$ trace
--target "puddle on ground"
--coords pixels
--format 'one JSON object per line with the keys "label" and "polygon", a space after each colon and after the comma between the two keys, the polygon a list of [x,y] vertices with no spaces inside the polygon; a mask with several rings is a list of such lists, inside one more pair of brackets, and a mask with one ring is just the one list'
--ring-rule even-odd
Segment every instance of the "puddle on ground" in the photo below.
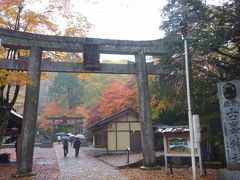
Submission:
{"label": "puddle on ground", "polygon": [[56,161],[54,160],[38,160],[37,163],[43,165],[49,165],[56,164]]}

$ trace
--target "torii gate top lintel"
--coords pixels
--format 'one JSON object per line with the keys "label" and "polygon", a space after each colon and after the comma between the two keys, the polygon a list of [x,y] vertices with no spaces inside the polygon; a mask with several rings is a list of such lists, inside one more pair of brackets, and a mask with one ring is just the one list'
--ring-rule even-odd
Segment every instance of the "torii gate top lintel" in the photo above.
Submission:
{"label": "torii gate top lintel", "polygon": [[32,47],[39,47],[43,50],[48,51],[53,51],[76,52],[82,52],[84,49],[84,45],[88,45],[90,44],[99,46],[99,52],[109,54],[135,54],[139,51],[143,51],[145,55],[159,55],[165,53],[166,51],[164,48],[164,43],[162,39],[145,41],[120,40],[119,40],[92,38],[71,37],[65,36],[56,36],[37,34],[15,31],[13,30],[0,28],[0,35],[1,43],[4,47],[8,48],[25,49],[29,49]]}

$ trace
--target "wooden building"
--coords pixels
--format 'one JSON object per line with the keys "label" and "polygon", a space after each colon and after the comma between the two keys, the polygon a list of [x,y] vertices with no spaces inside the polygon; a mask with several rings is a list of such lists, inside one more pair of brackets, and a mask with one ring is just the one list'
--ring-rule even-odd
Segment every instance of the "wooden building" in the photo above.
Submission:
{"label": "wooden building", "polygon": [[[10,116],[6,129],[5,135],[8,136],[13,136],[20,135],[21,131],[22,121],[23,117],[19,114],[13,110],[12,111],[11,109]],[[2,113],[0,116],[0,122],[2,122],[3,118]]]}
{"label": "wooden building", "polygon": [[100,149],[108,151],[106,152],[113,151],[120,151],[125,150],[130,147],[130,151],[135,152],[141,152],[141,140],[140,123],[138,117],[138,112],[135,111],[131,109],[126,109],[124,110],[119,112],[109,117],[97,122],[89,127],[88,126],[87,131],[93,135],[93,144],[96,149]]}

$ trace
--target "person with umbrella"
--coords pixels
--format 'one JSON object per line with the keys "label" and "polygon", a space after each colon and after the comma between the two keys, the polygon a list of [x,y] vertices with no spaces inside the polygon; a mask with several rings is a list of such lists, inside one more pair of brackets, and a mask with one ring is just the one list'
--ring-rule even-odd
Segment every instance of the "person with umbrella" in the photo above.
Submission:
{"label": "person with umbrella", "polygon": [[69,144],[67,140],[65,139],[63,142],[64,156],[65,158],[68,152],[68,148]]}
{"label": "person with umbrella", "polygon": [[78,157],[79,151],[81,144],[80,138],[77,136],[76,135],[76,140],[74,142],[73,147],[75,150],[75,157]]}
{"label": "person with umbrella", "polygon": [[61,138],[62,137],[58,135],[57,138],[58,144],[60,144]]}

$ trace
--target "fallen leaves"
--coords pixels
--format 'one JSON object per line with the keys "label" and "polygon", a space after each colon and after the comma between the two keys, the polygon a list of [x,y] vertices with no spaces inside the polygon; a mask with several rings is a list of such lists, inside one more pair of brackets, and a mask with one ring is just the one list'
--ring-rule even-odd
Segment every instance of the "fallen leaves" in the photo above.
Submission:
{"label": "fallen leaves", "polygon": [[[43,148],[35,147],[34,151],[33,166],[33,172],[38,174],[36,176],[28,177],[16,178],[18,179],[16,180],[30,180],[34,179],[43,180],[58,180],[60,175],[60,170],[58,165],[54,148]],[[4,165],[6,166],[1,165],[0,172],[0,180],[12,179],[17,179],[15,178],[11,176],[17,172],[17,163],[11,163],[9,164]],[[11,162],[17,161],[16,160],[15,149],[13,148],[9,148],[5,149],[2,149],[0,153],[5,152],[11,153]]]}

